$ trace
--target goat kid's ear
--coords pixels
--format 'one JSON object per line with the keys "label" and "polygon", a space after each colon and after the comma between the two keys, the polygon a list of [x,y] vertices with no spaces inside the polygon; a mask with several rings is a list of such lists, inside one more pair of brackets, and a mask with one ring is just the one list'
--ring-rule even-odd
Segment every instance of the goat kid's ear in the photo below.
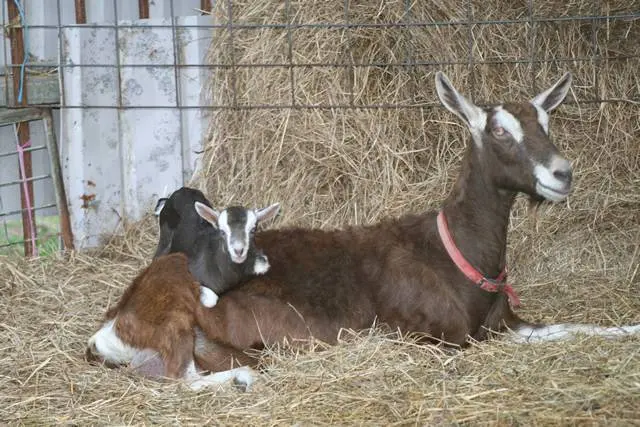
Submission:
{"label": "goat kid's ear", "polygon": [[550,88],[542,92],[532,99],[531,103],[540,107],[546,111],[549,112],[556,108],[564,100],[570,89],[572,80],[572,76],[570,72],[567,72]]}
{"label": "goat kid's ear", "polygon": [[211,208],[200,202],[195,201],[195,209],[199,216],[208,222],[217,229],[218,226],[218,218],[220,214],[219,212]]}
{"label": "goat kid's ear", "polygon": [[155,216],[159,216],[166,203],[168,199],[169,198],[163,197],[161,198],[159,198],[157,202],[154,210],[154,214]]}
{"label": "goat kid's ear", "polygon": [[462,119],[470,129],[483,130],[486,124],[486,115],[482,109],[474,104],[459,93],[453,86],[447,77],[443,72],[438,71],[435,77],[435,81],[437,93],[442,104],[450,111]]}
{"label": "goat kid's ear", "polygon": [[275,218],[280,210],[280,203],[276,203],[264,208],[258,209],[255,211],[258,222],[267,221]]}

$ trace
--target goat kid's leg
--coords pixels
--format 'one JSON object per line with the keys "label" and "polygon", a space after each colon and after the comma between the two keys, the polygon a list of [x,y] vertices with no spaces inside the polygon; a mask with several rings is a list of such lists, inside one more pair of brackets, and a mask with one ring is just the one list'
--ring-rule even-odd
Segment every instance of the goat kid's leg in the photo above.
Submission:
{"label": "goat kid's leg", "polygon": [[227,344],[214,341],[208,338],[200,328],[195,327],[196,335],[194,353],[195,359],[199,366],[206,370],[214,372],[223,371],[230,368],[248,366],[254,368],[258,366],[258,360],[239,349]]}
{"label": "goat kid's leg", "polygon": [[532,325],[524,323],[513,328],[508,338],[513,342],[526,343],[545,342],[561,340],[568,340],[580,335],[599,336],[607,338],[615,338],[638,334],[640,334],[640,324],[627,326],[613,327],[600,327],[595,325],[577,324]]}
{"label": "goat kid's leg", "polygon": [[215,386],[219,387],[232,380],[243,387],[245,391],[249,390],[255,379],[256,373],[250,368],[245,366],[224,371],[207,374],[201,374],[197,369],[193,359],[188,365],[184,375],[184,379],[192,390],[197,391],[209,387]]}

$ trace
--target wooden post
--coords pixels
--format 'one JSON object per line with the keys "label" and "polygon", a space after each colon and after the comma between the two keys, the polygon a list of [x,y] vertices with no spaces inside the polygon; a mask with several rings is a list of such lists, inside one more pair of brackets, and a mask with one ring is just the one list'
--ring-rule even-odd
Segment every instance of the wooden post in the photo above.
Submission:
{"label": "wooden post", "polygon": [[85,4],[85,0],[75,0],[75,14],[76,24],[86,24],[87,22],[86,9]]}
{"label": "wooden post", "polygon": [[212,5],[211,0],[201,0],[201,5],[200,9],[203,11],[211,13]]}
{"label": "wooden post", "polygon": [[46,134],[46,138],[51,170],[51,174],[57,201],[60,228],[62,240],[65,250],[74,250],[73,235],[71,225],[67,199],[59,157],[59,151],[52,118],[51,109],[46,109],[41,112],[44,120]]}
{"label": "wooden post", "polygon": [[[20,91],[20,69],[15,66],[23,63],[25,56],[23,33],[22,25],[15,25],[15,23],[21,21],[20,15],[17,7],[14,1],[7,1],[9,22],[13,25],[10,26],[9,35],[11,42],[11,59],[12,65],[14,105],[19,106],[24,106],[28,105],[26,86],[27,74],[25,73],[23,81],[23,92],[21,101],[18,103],[18,95]],[[36,218],[33,210],[29,211],[28,206],[34,207],[33,192],[33,185],[32,181],[27,181],[26,186],[20,187],[21,195],[22,219],[24,246],[24,250],[25,256],[31,256],[34,252],[31,239],[37,237],[32,235],[32,230],[30,226],[30,217],[32,218],[33,232],[36,233]],[[30,141],[30,132],[28,122],[21,122],[16,124],[18,139],[18,143],[23,146]],[[24,151],[24,179],[32,178],[32,164],[30,151]],[[25,187],[27,190],[25,194]]]}
{"label": "wooden post", "polygon": [[142,19],[147,19],[150,17],[149,6],[149,0],[138,0],[139,10],[139,18]]}

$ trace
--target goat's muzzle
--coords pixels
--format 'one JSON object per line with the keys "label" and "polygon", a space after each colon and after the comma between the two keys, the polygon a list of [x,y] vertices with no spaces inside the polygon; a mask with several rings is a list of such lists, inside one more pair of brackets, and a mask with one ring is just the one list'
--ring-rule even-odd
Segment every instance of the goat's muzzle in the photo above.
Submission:
{"label": "goat's muzzle", "polygon": [[572,169],[569,162],[560,156],[556,155],[551,158],[548,165],[537,164],[534,168],[534,173],[536,180],[536,193],[543,198],[553,202],[559,202],[567,198],[571,188],[572,180]]}
{"label": "goat's muzzle", "polygon": [[95,344],[91,343],[87,348],[85,352],[85,360],[89,363],[93,365],[101,365],[111,369],[119,368],[124,365],[117,364],[112,362],[106,361],[98,354]]}

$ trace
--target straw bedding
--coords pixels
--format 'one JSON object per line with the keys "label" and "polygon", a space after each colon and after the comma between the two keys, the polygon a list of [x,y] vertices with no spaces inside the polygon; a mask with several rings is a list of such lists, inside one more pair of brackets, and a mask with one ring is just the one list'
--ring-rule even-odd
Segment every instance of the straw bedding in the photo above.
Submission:
{"label": "straw bedding", "polygon": [[[290,425],[495,424],[499,425],[640,424],[640,349],[638,337],[613,341],[582,337],[567,343],[518,345],[497,341],[478,344],[462,353],[415,345],[411,336],[401,336],[378,326],[369,331],[344,331],[336,347],[311,342],[305,352],[276,347],[264,352],[265,371],[249,394],[231,388],[194,393],[177,384],[160,384],[85,363],[82,358],[86,339],[93,333],[104,312],[151,257],[157,236],[153,217],[122,228],[101,251],[34,260],[0,258],[0,419],[11,424],[143,424]],[[568,69],[576,76],[570,102],[553,114],[551,127],[557,145],[575,166],[575,187],[567,203],[541,206],[534,217],[524,198],[518,200],[512,216],[509,250],[510,273],[523,301],[522,315],[531,320],[583,322],[616,325],[640,322],[640,107],[634,102],[595,104],[585,102],[594,98],[639,99],[638,59],[602,59],[598,62],[548,62],[535,66],[507,62],[517,58],[588,57],[596,46],[601,59],[636,54],[640,39],[637,19],[598,22],[578,21],[536,24],[535,41],[529,24],[476,26],[473,30],[475,60],[508,61],[489,65],[428,67],[357,67],[352,75],[344,68],[312,67],[295,68],[295,103],[436,104],[433,71],[443,68],[457,87],[480,102],[533,96],[532,84],[544,89]],[[280,201],[284,212],[275,226],[292,224],[325,227],[372,222],[384,216],[437,207],[453,184],[468,133],[452,115],[437,107],[417,109],[268,109],[214,113],[205,160],[193,184],[203,189],[217,206],[237,202],[259,205]],[[469,57],[466,26],[393,29],[297,29],[292,32],[292,58],[295,63],[353,63],[463,60]],[[233,52],[225,32],[215,31],[209,61],[217,63],[284,63],[289,54],[285,29],[234,30]],[[404,2],[351,2],[350,22],[381,22],[466,19],[466,2],[440,1],[412,4],[410,16],[403,16]],[[291,104],[290,69],[273,68],[240,69],[235,79],[237,104]],[[639,2],[533,2],[536,16],[570,16],[593,13],[627,13],[640,10]],[[286,22],[286,1],[233,1],[234,20],[246,22]],[[313,7],[292,0],[288,11],[293,22],[344,22],[343,2],[313,2]],[[527,2],[473,1],[475,19],[526,18]],[[211,75],[210,102],[232,103],[232,72],[223,68]],[[217,2],[216,18],[226,21],[225,2]]]}

